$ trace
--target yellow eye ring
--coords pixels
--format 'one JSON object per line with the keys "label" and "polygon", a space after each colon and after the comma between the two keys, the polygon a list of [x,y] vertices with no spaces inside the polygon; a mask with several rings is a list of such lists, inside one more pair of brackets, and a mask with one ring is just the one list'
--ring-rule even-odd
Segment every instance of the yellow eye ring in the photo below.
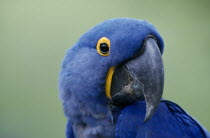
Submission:
{"label": "yellow eye ring", "polygon": [[96,47],[98,53],[103,56],[108,56],[110,53],[110,40],[108,38],[104,37],[103,37],[99,39]]}

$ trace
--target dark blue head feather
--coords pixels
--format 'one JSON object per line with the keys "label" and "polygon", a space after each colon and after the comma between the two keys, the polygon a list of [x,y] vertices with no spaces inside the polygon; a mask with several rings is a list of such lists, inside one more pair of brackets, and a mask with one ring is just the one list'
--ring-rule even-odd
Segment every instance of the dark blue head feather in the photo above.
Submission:
{"label": "dark blue head feather", "polygon": [[[105,84],[107,72],[111,66],[115,66],[133,57],[137,53],[141,50],[144,40],[148,35],[153,35],[157,40],[161,53],[163,52],[163,41],[159,34],[153,25],[148,22],[144,20],[140,20],[127,18],[119,18],[107,20],[99,24],[92,28],[80,37],[80,39],[68,50],[62,65],[62,69],[60,75],[59,85],[60,89],[60,96],[63,102],[65,112],[67,116],[72,116],[74,121],[80,121],[74,117],[79,117],[83,115],[90,115],[100,117],[107,116],[109,111],[108,106],[106,101],[105,88]],[[102,37],[107,37],[111,43],[109,56],[102,56],[97,52],[96,47],[98,40]]]}

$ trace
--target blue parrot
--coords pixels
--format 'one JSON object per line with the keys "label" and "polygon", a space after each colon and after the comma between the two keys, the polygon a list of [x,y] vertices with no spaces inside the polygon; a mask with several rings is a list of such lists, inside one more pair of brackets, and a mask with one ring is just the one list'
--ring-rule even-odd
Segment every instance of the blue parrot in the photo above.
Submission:
{"label": "blue parrot", "polygon": [[164,83],[164,71],[162,59],[162,55],[164,48],[164,42],[157,30],[152,24],[144,20],[133,19],[129,18],[118,18],[106,20],[92,28],[80,37],[78,41],[69,49],[63,61],[59,79],[60,98],[62,102],[64,112],[67,118],[66,133],[66,138],[122,138],[162,138],[166,137],[171,138],[189,137],[202,138],[210,137],[209,132],[178,105],[170,101],[162,99]]}

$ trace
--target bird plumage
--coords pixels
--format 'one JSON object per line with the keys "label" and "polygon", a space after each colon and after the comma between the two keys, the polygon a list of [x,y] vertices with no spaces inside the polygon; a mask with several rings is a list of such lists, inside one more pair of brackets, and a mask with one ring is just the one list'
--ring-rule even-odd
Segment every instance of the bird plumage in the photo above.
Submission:
{"label": "bird plumage", "polygon": [[127,106],[121,113],[118,119],[116,130],[116,137],[121,138],[129,138],[133,137],[142,138],[146,137],[153,138],[165,138],[163,137],[170,138],[204,138],[209,137],[207,130],[203,127],[194,119],[189,115],[180,107],[176,104],[170,101],[166,100],[162,100],[157,109],[157,110],[151,119],[146,123],[145,124],[143,119],[145,114],[145,103],[144,101],[140,101],[132,105]]}
{"label": "bird plumage", "polygon": [[[66,128],[66,134],[67,138],[78,137],[85,137],[89,138],[100,137],[140,137],[192,137],[196,136],[207,137],[208,132],[198,123],[183,111],[180,107],[173,103],[165,100],[162,100],[157,110],[151,119],[145,123],[143,122],[145,113],[145,101],[140,101],[125,107],[114,107],[110,106],[105,93],[105,86],[107,71],[113,66],[115,66],[130,59],[140,51],[145,38],[149,35],[153,35],[156,39],[161,53],[163,53],[164,45],[161,37],[153,25],[146,21],[127,18],[119,18],[105,21],[92,28],[79,38],[79,39],[67,52],[63,62],[59,80],[60,98],[63,104],[64,112],[68,120]],[[110,53],[109,56],[104,57],[98,54],[96,49],[97,41],[102,37],[106,37],[110,39],[111,43]]]}

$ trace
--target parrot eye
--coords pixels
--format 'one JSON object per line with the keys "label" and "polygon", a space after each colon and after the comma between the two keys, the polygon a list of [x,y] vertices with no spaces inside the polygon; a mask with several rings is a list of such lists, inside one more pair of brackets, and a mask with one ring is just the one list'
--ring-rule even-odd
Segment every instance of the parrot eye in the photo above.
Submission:
{"label": "parrot eye", "polygon": [[101,43],[100,46],[100,52],[104,54],[107,54],[109,52],[109,48],[107,44],[105,43]]}
{"label": "parrot eye", "polygon": [[108,38],[104,37],[103,37],[99,39],[97,45],[97,47],[96,48],[98,53],[103,56],[108,56],[110,52],[110,40]]}

